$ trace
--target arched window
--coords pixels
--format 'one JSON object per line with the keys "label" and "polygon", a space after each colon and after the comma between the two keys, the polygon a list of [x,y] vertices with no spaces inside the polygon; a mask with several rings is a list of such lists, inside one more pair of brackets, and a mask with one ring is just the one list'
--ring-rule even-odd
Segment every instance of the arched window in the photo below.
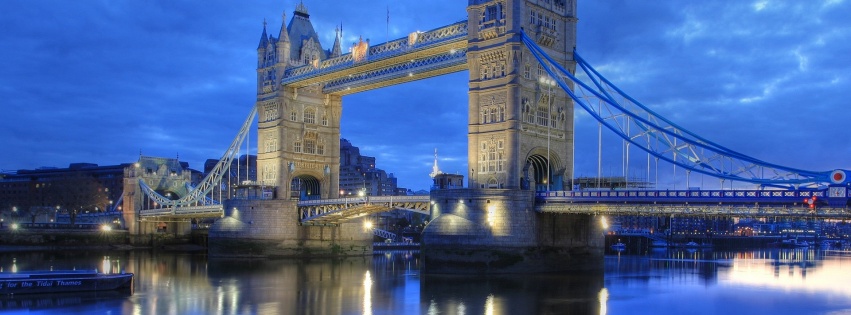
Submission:
{"label": "arched window", "polygon": [[490,188],[498,188],[498,183],[496,179],[494,178],[490,178],[487,183],[487,187]]}

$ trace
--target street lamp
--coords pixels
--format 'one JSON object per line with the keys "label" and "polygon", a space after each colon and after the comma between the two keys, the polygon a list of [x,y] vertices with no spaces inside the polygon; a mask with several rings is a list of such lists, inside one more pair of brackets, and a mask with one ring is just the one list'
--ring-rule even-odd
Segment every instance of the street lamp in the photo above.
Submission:
{"label": "street lamp", "polygon": [[552,88],[554,84],[555,86],[555,81],[547,76],[542,76],[538,79],[540,83],[547,86],[548,91],[547,104],[547,118],[545,121],[547,129],[547,152],[546,167],[547,169],[545,183],[546,181],[546,191],[549,192],[551,183],[550,164],[550,158],[551,160],[550,151],[550,130],[553,123],[551,114],[552,100]]}

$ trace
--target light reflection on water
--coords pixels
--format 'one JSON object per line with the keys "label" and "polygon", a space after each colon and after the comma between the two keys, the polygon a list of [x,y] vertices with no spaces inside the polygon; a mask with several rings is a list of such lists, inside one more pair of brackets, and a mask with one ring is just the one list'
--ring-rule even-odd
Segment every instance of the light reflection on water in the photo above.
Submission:
{"label": "light reflection on water", "polygon": [[132,272],[136,274],[135,293],[131,296],[98,295],[60,300],[35,297],[31,301],[3,299],[0,303],[4,312],[10,310],[48,314],[408,314],[739,314],[851,314],[851,252],[808,249],[774,250],[733,252],[693,251],[656,251],[643,256],[609,255],[604,261],[605,273],[474,276],[456,275],[420,275],[419,270],[421,262],[417,253],[408,251],[384,252],[373,256],[333,260],[235,260],[207,259],[206,255],[137,251],[113,252],[36,252],[4,253],[0,258],[2,270],[93,269],[110,272]]}

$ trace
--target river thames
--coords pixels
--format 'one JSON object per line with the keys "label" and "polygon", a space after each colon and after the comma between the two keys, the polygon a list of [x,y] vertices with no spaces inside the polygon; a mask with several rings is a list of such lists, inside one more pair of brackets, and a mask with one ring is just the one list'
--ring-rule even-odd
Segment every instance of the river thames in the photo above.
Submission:
{"label": "river thames", "polygon": [[200,253],[133,251],[3,252],[0,264],[2,271],[81,269],[135,273],[135,292],[129,293],[72,294],[59,296],[4,296],[0,302],[2,314],[478,314],[845,314],[851,314],[851,252],[838,250],[798,249],[772,249],[731,252],[667,250],[630,254],[608,253],[604,263],[605,271],[600,273],[480,276],[423,275],[419,272],[421,261],[416,251],[376,252],[373,256],[334,260],[234,260],[210,259]]}

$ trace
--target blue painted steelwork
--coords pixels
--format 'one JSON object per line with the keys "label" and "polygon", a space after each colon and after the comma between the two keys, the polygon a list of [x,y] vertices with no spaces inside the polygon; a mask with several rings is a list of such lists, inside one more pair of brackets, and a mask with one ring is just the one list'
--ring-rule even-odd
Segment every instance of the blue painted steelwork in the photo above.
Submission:
{"label": "blue painted steelwork", "polygon": [[[286,70],[279,84],[284,85],[317,77],[326,74],[364,64],[372,63],[450,43],[467,40],[467,20],[456,23],[425,32],[420,32],[415,36],[409,36],[369,47],[365,60],[355,60],[351,52],[340,56],[322,61],[317,65],[304,65]],[[462,59],[466,62],[466,58],[462,55]]]}
{"label": "blue painted steelwork", "polygon": [[536,199],[541,202],[590,203],[627,203],[634,204],[639,203],[660,204],[671,203],[686,204],[752,204],[757,203],[766,205],[771,204],[802,205],[805,198],[816,197],[826,201],[826,190],[667,190],[663,191],[647,190],[593,190],[591,191],[560,191],[540,192],[536,193]]}
{"label": "blue painted steelwork", "polygon": [[[523,31],[522,40],[546,71],[573,100],[593,117],[624,140],[659,159],[666,161],[689,170],[726,180],[754,183],[764,187],[777,187],[791,189],[803,186],[822,187],[828,184],[849,186],[848,170],[820,171],[808,171],[769,163],[740,153],[705,139],[679,126],[659,115],[635,100],[612,84],[595,70],[574,51],[574,58],[591,84],[586,83],[569,72],[551,58]],[[575,83],[575,90],[570,89],[567,82]]]}
{"label": "blue painted steelwork", "polygon": [[221,212],[221,204],[208,204],[212,199],[207,196],[220,187],[222,178],[228,171],[231,165],[232,160],[236,157],[240,146],[247,136],[256,115],[256,107],[252,106],[249,115],[241,127],[237,135],[232,141],[230,146],[219,161],[203,180],[199,184],[196,188],[188,191],[186,195],[182,196],[176,200],[172,200],[167,197],[160,194],[146,184],[143,179],[139,179],[140,190],[157,205],[154,209],[141,209],[140,216],[174,215],[182,211],[178,208],[185,208],[184,214],[211,212]]}
{"label": "blue painted steelwork", "polygon": [[351,87],[367,85],[371,83],[390,80],[440,68],[446,68],[467,63],[466,49],[459,49],[455,51],[424,58],[409,62],[362,73],[349,77],[340,78],[327,82],[322,93],[332,93],[342,91]]}

